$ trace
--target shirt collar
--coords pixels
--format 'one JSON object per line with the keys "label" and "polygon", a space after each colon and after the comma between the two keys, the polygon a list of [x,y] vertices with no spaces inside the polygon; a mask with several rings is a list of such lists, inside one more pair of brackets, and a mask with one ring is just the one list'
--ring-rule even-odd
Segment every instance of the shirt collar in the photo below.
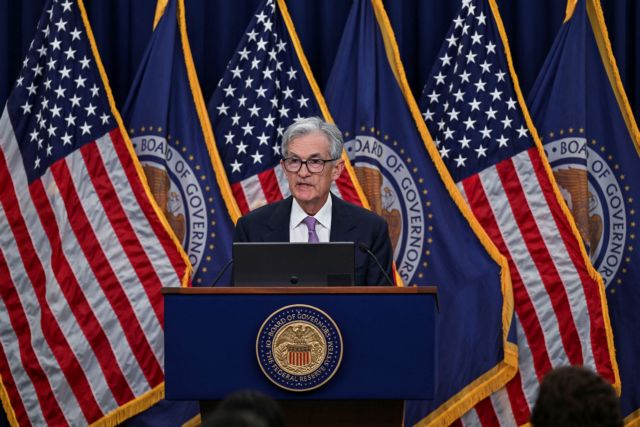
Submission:
{"label": "shirt collar", "polygon": [[[328,229],[329,229],[331,224],[332,202],[332,198],[330,193],[327,200],[320,210],[314,216],[319,224]],[[308,215],[302,208],[296,200],[297,199],[293,198],[292,203],[291,216],[290,223],[293,227],[297,227]]]}

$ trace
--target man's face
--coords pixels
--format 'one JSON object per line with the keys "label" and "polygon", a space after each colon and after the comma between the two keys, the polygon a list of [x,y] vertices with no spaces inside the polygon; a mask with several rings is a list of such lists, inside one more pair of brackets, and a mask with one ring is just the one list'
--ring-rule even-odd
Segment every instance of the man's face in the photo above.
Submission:
{"label": "man's face", "polygon": [[[308,171],[307,164],[303,164],[298,172],[290,172],[285,169],[291,193],[307,214],[314,215],[324,204],[329,194],[331,183],[339,177],[344,167],[342,160],[325,163],[324,168],[321,173],[312,173]],[[330,150],[330,141],[322,132],[308,134],[294,139],[289,144],[288,157],[293,157],[305,161],[312,159],[320,159],[327,160],[331,159]]]}

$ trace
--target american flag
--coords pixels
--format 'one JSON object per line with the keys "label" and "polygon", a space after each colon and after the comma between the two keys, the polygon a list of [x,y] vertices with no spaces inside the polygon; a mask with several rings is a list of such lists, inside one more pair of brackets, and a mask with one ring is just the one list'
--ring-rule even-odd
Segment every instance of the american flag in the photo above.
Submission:
{"label": "american flag", "polygon": [[19,76],[0,119],[0,172],[2,187],[0,197],[0,373],[10,421],[16,425],[86,425],[101,420],[114,423],[145,408],[161,396],[163,377],[163,308],[160,287],[177,285],[188,279],[188,262],[159,219],[141,180],[139,167],[132,158],[133,150],[123,138],[113,104],[81,2],[48,0]]}
{"label": "american flag", "polygon": [[[289,190],[285,173],[279,163],[281,158],[280,143],[284,130],[297,119],[310,116],[328,117],[327,109],[303,54],[284,1],[266,0],[260,4],[208,105],[208,109],[219,151],[235,198],[242,213],[289,196]],[[349,165],[331,189],[335,194],[352,203],[363,204],[361,193],[354,185],[355,177]]]}
{"label": "american flag", "polygon": [[491,0],[463,0],[463,4],[449,31],[421,98],[421,110],[443,160],[474,214],[502,253],[508,258],[514,291],[519,353],[519,373],[506,387],[480,403],[459,421],[465,425],[521,425],[528,421],[540,379],[548,370],[561,365],[583,365],[593,368],[613,383],[618,380],[601,279],[590,264],[575,227],[561,198],[519,92],[510,61],[508,46],[495,2]]}

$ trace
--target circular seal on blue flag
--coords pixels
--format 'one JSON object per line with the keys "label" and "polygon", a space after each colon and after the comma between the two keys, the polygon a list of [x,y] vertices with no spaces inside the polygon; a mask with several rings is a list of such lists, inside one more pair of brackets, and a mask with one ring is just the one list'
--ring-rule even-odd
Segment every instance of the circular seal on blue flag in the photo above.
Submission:
{"label": "circular seal on blue flag", "polygon": [[259,366],[268,379],[279,387],[290,391],[301,392],[316,389],[331,379],[338,369],[342,359],[343,343],[341,334],[336,324],[331,317],[320,309],[307,305],[290,305],[277,310],[266,319],[259,331],[256,342],[256,353]]}

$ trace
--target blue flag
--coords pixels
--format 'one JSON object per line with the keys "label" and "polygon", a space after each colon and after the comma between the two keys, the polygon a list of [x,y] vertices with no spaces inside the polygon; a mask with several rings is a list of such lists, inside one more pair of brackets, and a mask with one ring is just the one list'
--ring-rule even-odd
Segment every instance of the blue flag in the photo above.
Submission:
{"label": "blue flag", "polygon": [[504,385],[516,373],[517,355],[510,330],[513,312],[510,278],[506,262],[473,218],[448,174],[430,138],[407,84],[394,36],[381,1],[359,0],[352,7],[325,93],[330,112],[345,135],[346,149],[373,210],[388,220],[397,270],[407,285],[438,285],[440,308],[437,322],[436,388],[433,402],[408,402],[405,424],[411,425],[422,419],[424,423],[449,424],[483,398]]}
{"label": "blue flag", "polygon": [[592,262],[604,280],[622,387],[621,404],[627,422],[640,420],[640,311],[640,252],[636,240],[638,212],[634,205],[640,198],[640,135],[620,79],[608,39],[599,0],[581,0],[570,9],[530,95],[530,111],[544,143],[545,151],[559,187],[573,215]]}
{"label": "blue flag", "polygon": [[[123,117],[152,192],[171,227],[186,251],[194,271],[192,281],[195,286],[209,286],[231,258],[231,248],[234,221],[239,215],[218,156],[187,41],[183,0],[170,0],[158,22],[141,63],[124,109]],[[179,425],[198,414],[198,402],[174,402],[162,401],[150,410],[129,421],[127,425]],[[230,272],[217,279],[217,284],[229,284]]]}

